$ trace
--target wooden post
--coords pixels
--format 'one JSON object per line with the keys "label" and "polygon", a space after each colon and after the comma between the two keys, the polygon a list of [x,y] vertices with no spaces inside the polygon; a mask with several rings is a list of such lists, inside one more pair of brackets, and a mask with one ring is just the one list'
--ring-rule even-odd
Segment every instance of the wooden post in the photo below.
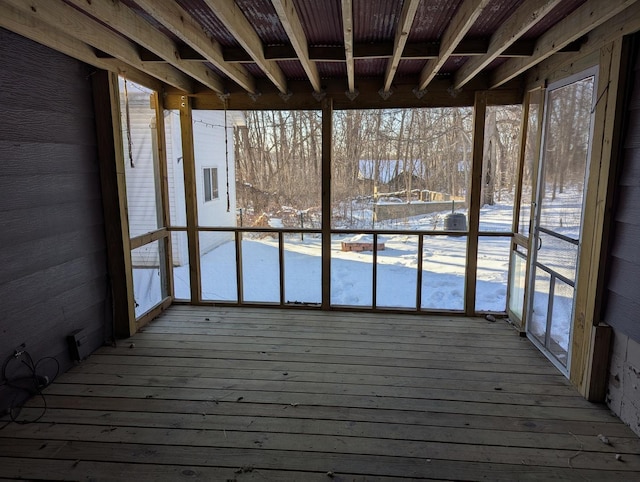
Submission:
{"label": "wooden post", "polygon": [[200,258],[197,203],[197,196],[193,129],[192,118],[191,98],[185,95],[180,98],[180,116],[184,177],[187,232],[189,253],[191,304],[200,304],[202,300]]}
{"label": "wooden post", "polygon": [[606,327],[600,324],[600,304],[605,280],[604,273],[608,236],[606,214],[611,210],[613,181],[611,176],[615,171],[622,136],[623,98],[626,89],[629,49],[628,42],[619,39],[601,49],[597,90],[595,94],[596,103],[591,158],[588,174],[576,287],[576,295],[571,352],[570,380],[586,398],[592,401],[604,401],[607,370],[602,368],[608,361],[610,337]]}
{"label": "wooden post", "polygon": [[[166,228],[170,226],[170,207],[166,150],[166,144],[163,101],[161,96],[156,91],[152,95],[152,101],[156,119],[155,125],[154,148],[154,160],[158,159],[154,170],[157,174],[156,194],[158,205],[158,219],[160,228]],[[171,233],[167,233],[167,237],[158,241],[159,247],[160,261],[164,268],[161,273],[166,291],[162,296],[168,296],[174,299],[173,274],[173,258]]]}
{"label": "wooden post", "polygon": [[330,308],[331,302],[331,196],[332,145],[333,107],[333,101],[330,97],[323,101],[322,114],[322,197],[322,247],[321,251],[322,267],[322,309],[326,310]]}
{"label": "wooden post", "polygon": [[125,179],[123,143],[120,123],[120,110],[118,76],[100,69],[91,76],[94,102],[98,157],[100,169],[105,230],[111,291],[113,299],[114,336],[124,338],[133,335],[136,331],[133,282]]}
{"label": "wooden post", "polygon": [[468,208],[469,224],[467,251],[465,300],[465,305],[464,309],[467,316],[473,316],[475,312],[478,244],[481,192],[483,159],[484,137],[485,123],[487,100],[485,91],[475,93],[474,110],[473,137],[472,169],[470,186],[469,209]]}

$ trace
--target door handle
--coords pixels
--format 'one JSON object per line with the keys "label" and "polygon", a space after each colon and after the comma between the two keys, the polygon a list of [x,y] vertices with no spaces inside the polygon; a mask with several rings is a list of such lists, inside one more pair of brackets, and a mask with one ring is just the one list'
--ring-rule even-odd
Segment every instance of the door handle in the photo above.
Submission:
{"label": "door handle", "polygon": [[542,247],[543,241],[542,243],[542,238],[538,237],[538,245],[537,250],[539,251]]}

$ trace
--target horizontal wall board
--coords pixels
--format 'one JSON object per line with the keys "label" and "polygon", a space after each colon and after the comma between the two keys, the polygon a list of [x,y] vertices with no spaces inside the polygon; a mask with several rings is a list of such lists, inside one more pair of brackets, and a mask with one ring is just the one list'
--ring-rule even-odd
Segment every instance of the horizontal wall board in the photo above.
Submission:
{"label": "horizontal wall board", "polygon": [[43,205],[27,208],[14,209],[2,212],[2,229],[0,229],[0,246],[4,246],[22,243],[38,238],[64,234],[70,231],[76,231],[85,227],[99,225],[104,225],[102,199],[97,197],[93,199],[86,199],[81,202],[72,201],[65,203]]}
{"label": "horizontal wall board", "polygon": [[106,248],[104,225],[93,225],[82,229],[52,236],[36,238],[18,245],[10,252],[6,250],[0,250],[0,264],[3,268],[0,272],[0,285],[9,281],[18,279],[33,272],[69,262],[76,258],[86,256],[96,252],[104,252]]}
{"label": "horizontal wall board", "polygon": [[621,186],[617,189],[618,195],[618,200],[617,209],[615,215],[615,220],[618,222],[636,225],[640,225],[640,186]]}
{"label": "horizontal wall board", "polygon": [[611,253],[612,257],[618,258],[637,265],[640,265],[640,249],[638,249],[638,240],[640,240],[640,223],[635,225],[631,224],[617,222],[614,227],[615,233],[612,244]]}
{"label": "horizontal wall board", "polygon": [[99,167],[96,162],[96,150],[94,145],[83,145],[37,142],[23,142],[0,140],[0,148],[3,152],[3,163],[0,176],[15,176],[36,175],[48,173],[62,174],[67,173],[76,174],[81,173],[99,173]]}
{"label": "horizontal wall board", "polygon": [[[634,340],[640,340],[640,303],[626,298],[610,290],[607,294],[607,300],[606,309],[604,317],[605,322]],[[636,279],[635,283],[638,283]]]}
{"label": "horizontal wall board", "polygon": [[84,178],[76,174],[65,173],[59,174],[53,174],[49,173],[17,177],[13,176],[0,176],[0,191],[3,195],[0,199],[0,211],[7,211],[61,203],[80,202],[93,199],[101,199],[99,175],[93,173]]}

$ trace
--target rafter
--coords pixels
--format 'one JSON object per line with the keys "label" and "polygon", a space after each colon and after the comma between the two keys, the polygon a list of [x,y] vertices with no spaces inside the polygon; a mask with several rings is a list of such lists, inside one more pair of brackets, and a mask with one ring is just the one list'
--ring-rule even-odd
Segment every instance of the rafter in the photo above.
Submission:
{"label": "rafter", "polygon": [[348,81],[348,88],[351,93],[355,92],[355,76],[354,53],[353,28],[353,9],[352,0],[342,0],[342,14],[344,38],[345,54],[346,66]]}
{"label": "rafter", "polygon": [[420,76],[419,89],[425,89],[451,55],[456,47],[464,37],[490,0],[465,0],[458,8],[442,37],[439,55],[437,59],[429,60],[423,69]]}
{"label": "rafter", "polygon": [[64,31],[69,35],[97,49],[104,51],[123,62],[131,66],[183,91],[191,92],[193,88],[191,79],[182,72],[169,65],[153,63],[145,63],[140,60],[136,46],[124,38],[103,25],[89,18],[74,8],[58,0],[3,0],[23,12],[29,17],[48,26]]}
{"label": "rafter", "polygon": [[98,57],[91,46],[44,22],[35,17],[6,4],[0,2],[0,26],[64,54],[98,68],[122,74],[137,83],[157,91],[161,89],[162,84],[155,78],[117,59],[103,59]]}
{"label": "rafter", "polygon": [[178,69],[182,71],[207,87],[217,92],[224,92],[224,87],[222,81],[216,73],[201,63],[189,62],[180,59],[177,47],[174,42],[160,32],[124,4],[120,2],[92,1],[80,0],[66,0],[71,4],[86,12],[160,57]]}
{"label": "rafter", "polygon": [[240,86],[251,93],[255,93],[255,81],[253,77],[244,67],[226,62],[223,56],[222,49],[218,42],[206,35],[199,23],[186,11],[173,0],[137,0],[135,2],[161,24],[184,42],[196,52],[201,55],[203,59],[211,63],[227,75]]}
{"label": "rafter", "polygon": [[244,15],[234,0],[203,0],[204,2],[223,23],[240,44],[249,54],[257,64],[278,89],[281,93],[287,93],[287,83],[284,75],[277,63],[265,59],[264,55],[262,42],[256,31]]}
{"label": "rafter", "polygon": [[300,62],[306,73],[315,91],[319,92],[321,89],[320,77],[315,62],[311,61],[309,57],[308,44],[301,22],[292,0],[271,0],[274,7],[288,36]]}
{"label": "rafter", "polygon": [[384,83],[384,91],[388,92],[390,88],[407,41],[409,32],[413,23],[420,1],[421,0],[405,0],[403,6],[399,22],[396,29],[393,47],[393,53],[387,64]]}
{"label": "rafter", "polygon": [[496,88],[536,65],[620,12],[637,1],[635,0],[609,0],[605,1],[595,0],[588,0],[567,17],[559,22],[541,36],[536,43],[533,55],[527,58],[511,59],[496,69],[492,77],[491,87]]}
{"label": "rafter", "polygon": [[490,41],[488,50],[486,55],[468,60],[457,72],[454,79],[454,88],[459,89],[467,83],[523,35],[532,27],[541,20],[555,7],[559,4],[561,0],[528,0],[519,7],[495,32],[492,36]]}

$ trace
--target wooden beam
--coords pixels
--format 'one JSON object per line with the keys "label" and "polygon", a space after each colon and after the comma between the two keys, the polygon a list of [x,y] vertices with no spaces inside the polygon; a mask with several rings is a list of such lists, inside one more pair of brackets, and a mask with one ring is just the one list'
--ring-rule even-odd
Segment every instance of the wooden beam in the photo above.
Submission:
{"label": "wooden beam", "polygon": [[420,0],[404,0],[401,16],[396,29],[393,46],[393,53],[387,64],[386,68],[384,84],[384,93],[389,91],[399,63],[402,57],[403,51],[419,5]]}
{"label": "wooden beam", "polygon": [[567,64],[574,63],[580,58],[585,57],[592,53],[597,53],[604,46],[616,40],[622,36],[632,34],[640,30],[640,2],[636,2],[628,8],[590,32],[589,33],[586,40],[581,46],[580,52],[576,55],[555,55],[537,65],[531,70],[527,72],[527,85],[536,84],[547,82],[550,76],[559,71],[564,70]]}
{"label": "wooden beam", "polygon": [[182,147],[186,213],[188,246],[189,252],[189,265],[191,300],[191,304],[199,304],[202,299],[200,257],[198,222],[197,193],[195,163],[195,156],[192,111],[192,98],[182,95],[179,105]]}
{"label": "wooden beam", "polygon": [[171,65],[216,92],[224,92],[223,83],[217,74],[203,64],[183,61],[178,54],[178,48],[173,41],[164,35],[122,2],[93,1],[89,2],[85,0],[68,0],[69,4],[73,5],[87,13],[166,61]]}
{"label": "wooden beam", "polygon": [[[211,63],[227,75],[240,86],[251,93],[255,93],[255,80],[244,67],[227,62],[224,58],[220,44],[205,33],[198,21],[173,0],[140,0],[135,2],[156,20],[180,39],[195,52],[201,55],[203,59]],[[181,47],[180,55],[183,60],[187,60]]]}
{"label": "wooden beam", "polygon": [[440,69],[452,54],[455,48],[461,41],[477,19],[490,0],[465,0],[459,7],[445,31],[442,37],[439,55],[437,59],[429,60],[421,72],[418,90],[424,90],[437,74]]}
{"label": "wooden beam", "polygon": [[85,43],[50,25],[32,15],[4,3],[0,2],[0,26],[69,56],[101,69],[122,74],[133,81],[153,90],[162,90],[162,83],[155,78],[117,59],[103,59],[97,56],[93,48]]}
{"label": "wooden beam", "polygon": [[342,14],[344,38],[345,57],[348,82],[348,90],[351,94],[355,92],[355,76],[354,53],[353,26],[353,9],[352,0],[342,0],[341,4],[342,8]]}
{"label": "wooden beam", "polygon": [[265,73],[281,93],[287,93],[287,84],[285,76],[279,67],[275,62],[265,59],[263,49],[262,41],[253,27],[243,13],[234,0],[202,0],[225,25],[240,44],[251,56],[256,63]]}
{"label": "wooden beam", "polygon": [[467,258],[465,283],[465,314],[470,317],[475,315],[478,246],[481,195],[485,124],[487,101],[485,92],[476,92],[475,96],[474,111],[473,134],[472,168],[470,184],[468,188],[470,192],[468,209],[469,227],[467,243]]}
{"label": "wooden beam", "polygon": [[[2,0],[21,12],[24,22],[29,22],[27,26],[23,24],[23,30],[33,28],[43,29],[33,33],[40,43],[47,45],[56,45],[68,51],[70,55],[88,57],[83,52],[82,44],[68,42],[67,35],[56,33],[60,30],[79,41],[113,55],[119,62],[100,59],[100,63],[106,62],[110,70],[125,74],[130,72],[138,77],[137,72],[143,72],[184,92],[189,92],[193,91],[191,79],[178,70],[168,65],[145,63],[140,60],[136,46],[100,23],[94,21],[74,8],[58,0]],[[11,12],[6,11],[7,16],[11,17]]]}
{"label": "wooden beam", "polygon": [[588,0],[567,17],[548,30],[537,40],[534,52],[531,57],[518,59],[511,59],[498,67],[492,76],[491,87],[495,88],[512,79],[546,59],[566,46],[584,35],[633,4],[636,0]]}
{"label": "wooden beam", "polygon": [[274,7],[289,38],[300,62],[308,77],[313,87],[314,91],[319,92],[321,89],[320,77],[315,63],[309,59],[308,43],[299,17],[294,4],[292,0],[271,0]]}
{"label": "wooden beam", "polygon": [[471,59],[464,64],[455,75],[454,88],[459,89],[479,73],[532,27],[545,17],[552,9],[560,3],[560,0],[530,0],[522,4],[505,22],[504,21],[491,37],[487,54],[481,57]]}
{"label": "wooden beam", "polygon": [[113,299],[114,332],[117,337],[126,338],[136,333],[136,321],[134,303],[134,294],[125,178],[124,154],[122,134],[120,123],[120,110],[118,78],[116,74],[101,70],[91,76],[91,83],[93,87],[98,159],[99,163],[108,258],[108,264],[111,292]]}
{"label": "wooden beam", "polygon": [[322,211],[322,217],[321,221],[322,229],[321,260],[322,260],[321,285],[322,308],[328,310],[331,305],[331,204],[332,143],[333,133],[333,103],[331,98],[327,98],[323,100],[322,111],[322,155],[321,173],[322,195],[321,199]]}
{"label": "wooden beam", "polygon": [[162,227],[156,230],[134,237],[130,239],[130,248],[133,250],[155,241],[168,237],[169,233],[166,227]]}

